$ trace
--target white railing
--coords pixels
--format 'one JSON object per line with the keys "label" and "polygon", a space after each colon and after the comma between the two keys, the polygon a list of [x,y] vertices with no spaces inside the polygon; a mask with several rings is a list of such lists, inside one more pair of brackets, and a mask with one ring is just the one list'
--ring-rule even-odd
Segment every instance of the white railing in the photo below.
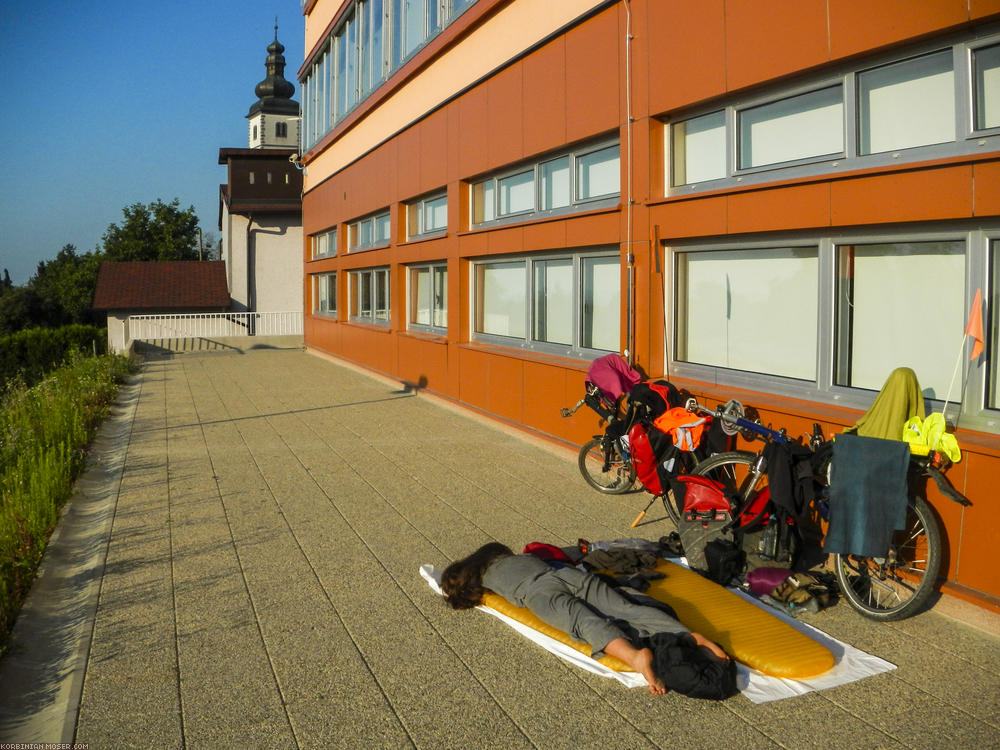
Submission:
{"label": "white railing", "polygon": [[252,312],[133,315],[128,317],[127,336],[129,341],[145,341],[169,339],[218,338],[253,336],[290,336],[303,334],[303,313],[299,311],[285,312]]}

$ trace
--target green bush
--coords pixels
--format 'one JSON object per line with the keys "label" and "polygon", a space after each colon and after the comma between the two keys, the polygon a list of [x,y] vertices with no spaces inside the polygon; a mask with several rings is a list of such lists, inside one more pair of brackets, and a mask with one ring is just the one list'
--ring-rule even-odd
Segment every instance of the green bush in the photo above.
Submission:
{"label": "green bush", "polygon": [[23,330],[0,338],[0,382],[5,383],[20,377],[23,383],[30,386],[40,381],[49,372],[63,364],[70,353],[77,352],[104,354],[107,348],[106,329],[78,324],[54,328],[35,328]]}
{"label": "green bush", "polygon": [[49,537],[58,519],[60,510],[71,494],[74,482],[84,465],[87,447],[114,400],[120,384],[133,368],[127,357],[112,355],[87,358],[71,353],[69,362],[32,387],[26,387],[17,379],[9,383],[0,403],[0,645],[6,642],[15,617],[31,585]]}

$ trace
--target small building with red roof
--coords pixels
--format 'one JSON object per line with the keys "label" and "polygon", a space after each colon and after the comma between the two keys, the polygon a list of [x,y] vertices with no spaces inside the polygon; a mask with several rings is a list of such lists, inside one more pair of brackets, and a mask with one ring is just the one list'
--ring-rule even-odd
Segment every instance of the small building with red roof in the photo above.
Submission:
{"label": "small building with red roof", "polygon": [[226,275],[226,264],[222,261],[156,261],[152,262],[103,262],[99,270],[92,308],[107,312],[109,348],[115,351],[127,351],[131,341],[128,330],[128,316],[143,314],[216,313],[229,311],[231,302]]}

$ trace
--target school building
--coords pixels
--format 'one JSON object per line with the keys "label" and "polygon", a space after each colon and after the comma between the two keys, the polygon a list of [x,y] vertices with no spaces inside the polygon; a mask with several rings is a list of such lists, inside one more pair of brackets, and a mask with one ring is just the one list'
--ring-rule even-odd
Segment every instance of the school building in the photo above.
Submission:
{"label": "school building", "polygon": [[[1000,361],[996,331],[1000,273],[1000,0],[386,0],[303,0],[306,60],[301,70],[305,328],[307,347],[414,384],[467,407],[569,444],[581,444],[599,430],[596,416],[584,410],[565,420],[558,411],[580,399],[589,361],[618,350],[650,377],[665,377],[711,406],[735,397],[758,410],[762,420],[796,435],[820,423],[828,435],[856,422],[894,367],[912,366],[934,410],[947,406],[965,456],[947,475],[974,503],[965,509],[927,489],[945,533],[945,591],[1000,610],[1000,505]],[[985,351],[973,360],[963,334],[977,290],[982,290]]]}

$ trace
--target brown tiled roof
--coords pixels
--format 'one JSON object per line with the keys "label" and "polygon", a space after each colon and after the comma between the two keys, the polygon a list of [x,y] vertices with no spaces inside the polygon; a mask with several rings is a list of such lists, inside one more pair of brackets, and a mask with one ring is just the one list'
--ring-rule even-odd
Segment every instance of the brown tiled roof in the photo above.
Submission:
{"label": "brown tiled roof", "polygon": [[156,262],[103,262],[99,270],[93,304],[95,310],[140,310],[203,309],[210,310],[227,309],[231,306],[224,261],[160,261]]}

